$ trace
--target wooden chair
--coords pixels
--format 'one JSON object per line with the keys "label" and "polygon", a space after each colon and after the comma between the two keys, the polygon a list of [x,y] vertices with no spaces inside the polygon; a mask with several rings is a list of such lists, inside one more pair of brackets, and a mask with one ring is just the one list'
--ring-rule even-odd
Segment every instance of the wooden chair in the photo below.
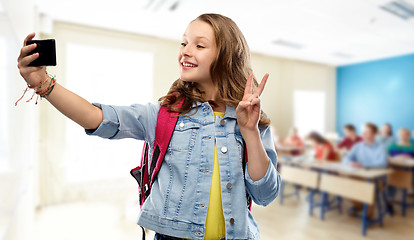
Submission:
{"label": "wooden chair", "polygon": [[[298,186],[302,186],[310,188],[312,194],[318,187],[318,173],[309,169],[304,169],[286,165],[284,165],[281,170],[281,176],[282,180],[281,189],[280,200],[280,204],[284,204],[283,203],[284,198],[292,195],[296,195],[299,200],[299,195]],[[285,182],[291,183],[295,185],[295,193],[287,194],[284,193]],[[311,201],[309,211],[311,215],[313,207],[313,202]]]}
{"label": "wooden chair", "polygon": [[[359,180],[353,179],[348,178],[340,176],[335,176],[327,174],[321,174],[320,184],[319,188],[322,193],[321,219],[324,220],[325,211],[328,205],[323,203],[327,202],[327,193],[331,194],[352,200],[358,201],[363,203],[362,228],[362,235],[366,236],[366,229],[371,223],[367,218],[368,210],[368,206],[374,204],[375,190],[375,184],[371,182],[367,182]],[[382,221],[382,218],[379,219]]]}

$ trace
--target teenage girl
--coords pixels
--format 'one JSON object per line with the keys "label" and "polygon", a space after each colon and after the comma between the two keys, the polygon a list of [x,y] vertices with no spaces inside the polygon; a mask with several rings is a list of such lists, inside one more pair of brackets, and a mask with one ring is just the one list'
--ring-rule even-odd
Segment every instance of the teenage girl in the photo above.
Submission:
{"label": "teenage girl", "polygon": [[[138,219],[138,224],[156,232],[155,239],[260,239],[258,227],[247,206],[246,191],[257,205],[267,205],[275,199],[279,190],[280,176],[276,170],[276,162],[277,158],[269,126],[270,122],[261,109],[260,96],[264,89],[268,77],[266,73],[259,86],[251,72],[249,48],[243,35],[235,23],[227,17],[217,14],[203,14],[189,24],[183,36],[177,60],[180,72],[179,79],[173,83],[167,95],[161,97],[158,103],[145,105],[119,106],[92,104],[58,84],[55,79],[50,77],[43,67],[29,67],[29,63],[38,58],[38,53],[27,56],[37,46],[34,44],[22,47],[18,62],[20,73],[30,87],[47,100],[62,113],[86,129],[86,133],[110,139],[133,138],[146,141],[153,145],[155,135],[157,116],[160,106],[167,106],[169,110],[180,113],[170,144],[161,168],[152,187],[151,194],[142,207]],[[243,173],[243,156],[246,147],[248,162]],[[26,37],[25,42],[34,38],[33,32]],[[184,100],[182,107],[174,106]]]}

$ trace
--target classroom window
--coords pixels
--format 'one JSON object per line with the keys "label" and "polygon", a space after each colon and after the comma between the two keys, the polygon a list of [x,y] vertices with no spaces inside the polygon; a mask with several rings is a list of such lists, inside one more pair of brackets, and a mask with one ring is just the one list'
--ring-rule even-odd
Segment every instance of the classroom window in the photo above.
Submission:
{"label": "classroom window", "polygon": [[324,92],[320,91],[308,91],[298,90],[294,92],[294,124],[299,130],[302,136],[308,135],[307,134],[312,131],[316,131],[322,134],[326,133],[325,132],[325,113],[326,97]]}
{"label": "classroom window", "polygon": [[[115,105],[128,105],[136,103],[146,103],[152,100],[152,88],[153,54],[133,50],[75,43],[67,43],[66,48],[66,71],[67,87],[89,101]],[[142,142],[130,139],[120,140],[110,140],[87,136],[82,128],[68,119],[66,125],[66,143],[65,164],[66,178],[68,182],[90,181],[123,177],[127,176],[130,169],[138,164],[141,156]]]}

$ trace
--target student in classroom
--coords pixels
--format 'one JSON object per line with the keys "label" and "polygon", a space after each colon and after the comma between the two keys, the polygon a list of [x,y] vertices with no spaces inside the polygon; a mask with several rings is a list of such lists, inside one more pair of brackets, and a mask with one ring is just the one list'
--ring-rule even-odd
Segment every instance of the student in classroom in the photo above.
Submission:
{"label": "student in classroom", "polygon": [[330,161],[334,161],[338,160],[337,154],[334,149],[333,145],[325,138],[320,134],[316,132],[312,132],[308,135],[308,139],[312,141],[315,147],[315,157],[318,161],[323,162]]}
{"label": "student in classroom", "polygon": [[401,128],[398,132],[398,136],[399,138],[398,142],[396,142],[392,144],[388,147],[388,152],[391,157],[408,158],[414,159],[414,144],[411,143],[410,138],[410,133],[409,129],[405,128]]}
{"label": "student in classroom", "polygon": [[301,138],[298,134],[298,130],[296,127],[292,127],[294,128],[290,129],[288,137],[287,137],[283,143],[284,147],[293,148],[289,151],[291,155],[295,156],[303,154],[304,148],[304,144]]}
{"label": "student in classroom", "polygon": [[391,124],[387,123],[385,123],[381,128],[376,140],[383,144],[387,148],[396,141],[396,140],[393,134],[393,130]]}
{"label": "student in classroom", "polygon": [[[266,74],[259,85],[252,73],[249,49],[245,39],[238,27],[230,18],[217,14],[202,14],[189,24],[183,36],[177,59],[180,74],[179,79],[174,82],[169,91],[158,103],[141,105],[123,106],[92,104],[57,83],[55,78],[48,75],[44,67],[29,67],[29,63],[38,58],[39,54],[27,55],[37,47],[33,44],[22,47],[18,62],[20,73],[31,88],[42,97],[47,99],[58,110],[84,128],[87,134],[110,139],[132,138],[154,143],[158,113],[161,107],[167,107],[169,111],[178,112],[179,116],[171,141],[160,170],[152,186],[151,193],[141,208],[137,224],[156,232],[155,239],[260,239],[257,224],[247,206],[247,193],[258,205],[267,205],[275,199],[279,191],[280,175],[276,170],[277,158],[270,130],[270,121],[261,109],[260,96],[264,89],[269,74]],[[244,171],[242,158],[247,147],[247,162]],[[28,35],[24,42],[34,39],[35,33]]]}
{"label": "student in classroom", "polygon": [[345,136],[343,140],[339,143],[338,142],[337,148],[340,149],[344,149],[348,151],[351,149],[354,144],[359,142],[363,140],[362,139],[361,137],[357,135],[354,125],[350,124],[346,124],[343,128],[343,129]]}
{"label": "student in classroom", "polygon": [[[387,153],[386,148],[383,143],[376,141],[376,136],[378,132],[377,126],[372,123],[366,123],[364,127],[362,137],[363,141],[355,144],[350,151],[345,157],[343,161],[345,164],[355,168],[385,168],[387,165]],[[362,203],[355,201],[351,201],[353,206],[351,214],[355,214],[362,210]],[[371,219],[374,213],[374,204],[369,206],[368,213],[368,218]],[[393,210],[392,205],[388,202],[386,202],[388,210],[389,208],[392,214]]]}
{"label": "student in classroom", "polygon": [[362,137],[363,141],[355,144],[344,158],[344,163],[353,167],[358,168],[385,168],[387,165],[387,150],[384,144],[380,142],[375,140],[375,138],[378,132],[378,129],[376,125],[372,123],[366,123],[364,127]]}
{"label": "student in classroom", "polygon": [[[414,145],[410,140],[410,133],[409,129],[405,128],[401,128],[398,132],[398,136],[399,138],[398,142],[392,144],[388,149],[388,153],[390,157],[400,158],[407,159],[414,159]],[[389,185],[388,190],[388,195],[390,198],[394,198],[396,194],[396,188]],[[412,179],[412,185],[414,188],[414,176]]]}

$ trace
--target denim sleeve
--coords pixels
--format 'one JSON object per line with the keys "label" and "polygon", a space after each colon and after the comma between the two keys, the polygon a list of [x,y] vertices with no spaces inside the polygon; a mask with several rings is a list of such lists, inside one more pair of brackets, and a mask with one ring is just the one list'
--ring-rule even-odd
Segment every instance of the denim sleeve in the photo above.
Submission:
{"label": "denim sleeve", "polygon": [[109,139],[115,139],[130,138],[152,142],[155,137],[155,133],[156,123],[160,106],[159,104],[153,104],[149,103],[144,105],[140,104],[137,104],[129,106],[120,106],[106,105],[94,103],[94,105],[102,109],[103,113],[103,120],[97,129],[91,130],[85,130],[87,134]]}
{"label": "denim sleeve", "polygon": [[245,180],[247,191],[251,195],[252,199],[256,204],[265,206],[271,203],[277,196],[279,191],[279,187],[281,182],[280,174],[276,171],[277,161],[277,155],[274,147],[274,143],[272,137],[269,126],[261,130],[261,137],[263,145],[269,158],[269,166],[266,173],[264,177],[254,182],[250,177],[246,166],[245,171]]}

